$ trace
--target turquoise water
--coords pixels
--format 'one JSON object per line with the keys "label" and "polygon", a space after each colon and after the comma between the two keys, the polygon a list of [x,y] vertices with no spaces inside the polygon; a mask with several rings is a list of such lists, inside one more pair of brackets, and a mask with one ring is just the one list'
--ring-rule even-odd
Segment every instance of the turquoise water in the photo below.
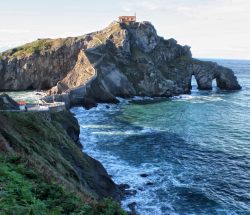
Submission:
{"label": "turquoise water", "polygon": [[15,101],[25,101],[31,103],[38,103],[40,99],[46,95],[45,93],[36,91],[8,91],[4,92],[0,92],[0,94],[6,93],[7,94],[12,97]]}
{"label": "turquoise water", "polygon": [[[72,109],[81,124],[81,140],[84,146],[84,151],[102,162],[116,183],[126,183],[137,191],[136,195],[127,197],[123,202],[123,207],[127,209],[127,204],[136,202],[136,208],[141,215],[176,214],[250,214],[250,61],[216,60],[219,64],[230,67],[234,70],[243,89],[239,91],[230,93],[221,91],[214,86],[213,91],[198,91],[194,80],[192,95],[184,95],[168,99],[150,99],[142,100],[138,97],[134,100],[123,100],[117,105],[109,105],[108,109],[104,103],[90,110],[79,108]],[[147,173],[149,177],[140,177],[141,173]]]}

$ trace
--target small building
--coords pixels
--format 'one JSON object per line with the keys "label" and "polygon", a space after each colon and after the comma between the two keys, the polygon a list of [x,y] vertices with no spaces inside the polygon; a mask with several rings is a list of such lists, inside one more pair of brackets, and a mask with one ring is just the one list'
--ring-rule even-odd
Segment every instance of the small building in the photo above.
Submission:
{"label": "small building", "polygon": [[27,111],[27,106],[25,105],[27,105],[25,101],[20,101],[16,103],[19,105],[19,109],[22,111]]}
{"label": "small building", "polygon": [[136,15],[134,16],[119,16],[119,22],[122,23],[131,23],[136,22]]}

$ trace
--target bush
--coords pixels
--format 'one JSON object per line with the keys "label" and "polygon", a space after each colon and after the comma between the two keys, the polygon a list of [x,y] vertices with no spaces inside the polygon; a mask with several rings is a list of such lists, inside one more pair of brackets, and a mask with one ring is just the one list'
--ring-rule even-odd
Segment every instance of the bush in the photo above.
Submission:
{"label": "bush", "polygon": [[0,157],[0,215],[25,215],[29,214],[40,215],[48,215],[46,214],[55,215],[63,214],[84,215],[124,215],[126,214],[117,203],[110,199],[104,199],[96,203],[86,203],[75,193],[66,191],[64,188],[56,184],[46,182],[42,177],[36,174],[36,172],[26,167],[25,167],[23,159],[19,156],[14,155],[5,157],[1,156]]}

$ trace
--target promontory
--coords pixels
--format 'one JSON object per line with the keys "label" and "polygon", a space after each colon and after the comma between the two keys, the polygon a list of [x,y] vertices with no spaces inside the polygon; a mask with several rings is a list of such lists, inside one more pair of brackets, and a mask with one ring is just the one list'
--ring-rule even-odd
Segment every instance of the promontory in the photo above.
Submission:
{"label": "promontory", "polygon": [[191,82],[192,76],[194,76],[200,90],[212,90],[212,80],[215,79],[219,88],[223,90],[237,90],[241,88],[232,70],[221,66],[215,63],[198,60],[193,58],[189,46],[180,46],[175,39],[165,39],[157,35],[157,33],[153,25],[149,22],[120,23],[115,21],[102,30],[77,37],[70,37],[62,39],[41,39],[4,52],[0,56],[0,91],[7,90],[46,90],[48,96],[44,99],[48,101],[54,100],[61,101],[65,101],[69,107],[78,105],[91,106],[98,102],[117,102],[116,97],[151,96],[170,96],[189,93],[191,89]]}

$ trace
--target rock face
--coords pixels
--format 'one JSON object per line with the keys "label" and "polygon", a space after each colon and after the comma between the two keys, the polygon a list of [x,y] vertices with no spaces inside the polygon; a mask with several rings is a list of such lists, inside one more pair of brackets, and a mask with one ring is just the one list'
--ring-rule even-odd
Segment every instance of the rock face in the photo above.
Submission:
{"label": "rock face", "polygon": [[18,90],[33,89],[48,90],[48,95],[56,95],[53,97],[47,97],[46,101],[59,100],[65,101],[70,106],[79,105],[92,106],[97,102],[117,102],[116,96],[124,97],[143,96],[170,96],[190,92],[192,75],[196,77],[199,89],[204,90],[208,90],[212,89],[212,80],[215,79],[218,87],[224,90],[237,90],[241,88],[232,70],[218,65],[212,62],[204,62],[192,58],[189,46],[180,46],[173,38],[167,40],[158,36],[154,27],[151,23],[147,22],[126,24],[123,23],[113,22],[106,29],[79,37],[54,40],[49,39],[39,40],[21,47],[4,52],[1,57],[0,66],[0,90]]}

